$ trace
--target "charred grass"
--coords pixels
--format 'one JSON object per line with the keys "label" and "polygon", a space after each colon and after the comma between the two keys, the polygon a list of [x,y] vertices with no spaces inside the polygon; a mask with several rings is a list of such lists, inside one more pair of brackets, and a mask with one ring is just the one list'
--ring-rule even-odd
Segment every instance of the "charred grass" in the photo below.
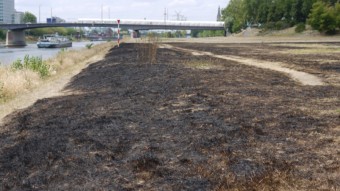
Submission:
{"label": "charred grass", "polygon": [[197,44],[184,43],[180,44],[173,44],[184,48],[188,47],[203,51],[209,51],[215,54],[240,56],[246,58],[251,58],[274,62],[281,62],[290,68],[314,74],[324,79],[325,82],[334,85],[340,86],[340,55],[339,53],[340,43],[280,43],[262,43],[240,44],[205,44],[205,46],[201,46]]}
{"label": "charred grass", "polygon": [[[334,86],[301,86],[280,73],[245,66],[229,61],[208,58],[204,56],[197,56],[166,49],[157,49],[156,64],[141,64],[138,55],[139,46],[135,44],[122,44],[121,48],[114,48],[107,54],[105,59],[91,65],[74,78],[64,90],[76,93],[63,96],[40,100],[29,108],[12,114],[6,118],[6,123],[0,129],[0,190],[90,190],[94,189],[113,190],[334,190],[339,189],[339,116],[338,112],[321,113],[326,110],[336,111],[339,107],[339,89]],[[196,44],[191,48],[203,46]]]}

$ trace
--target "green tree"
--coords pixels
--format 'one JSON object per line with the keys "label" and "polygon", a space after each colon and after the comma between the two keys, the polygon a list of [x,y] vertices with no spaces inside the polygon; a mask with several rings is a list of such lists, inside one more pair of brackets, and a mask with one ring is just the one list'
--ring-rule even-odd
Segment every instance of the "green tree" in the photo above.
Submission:
{"label": "green tree", "polygon": [[339,29],[339,16],[340,12],[338,7],[340,2],[340,0],[230,0],[228,5],[222,12],[223,20],[224,18],[226,28],[231,32],[237,32],[244,28],[250,24],[258,24],[262,26],[266,29],[276,30],[280,30],[297,24],[306,23],[307,20],[313,27],[321,31],[329,32],[334,31]]}
{"label": "green tree", "polygon": [[310,13],[308,22],[313,28],[314,29],[321,31],[319,32],[324,32],[328,34],[333,34],[338,28],[339,30],[339,25],[338,18],[340,13],[339,12],[339,3],[334,4],[334,6],[332,6],[332,2],[331,1],[327,2],[323,1],[317,1],[317,2],[313,4],[313,7],[311,13]]}
{"label": "green tree", "polygon": [[0,30],[0,39],[3,40],[6,38],[6,32],[4,30]]}
{"label": "green tree", "polygon": [[25,12],[23,18],[23,22],[26,23],[37,23],[37,19],[35,15],[29,12]]}
{"label": "green tree", "polygon": [[315,3],[314,2],[313,7],[311,13],[310,13],[308,22],[312,27],[314,29],[322,31],[321,30],[321,22],[322,20],[321,15],[325,13],[326,11],[326,4],[323,2],[321,1],[319,1]]}
{"label": "green tree", "polygon": [[222,17],[223,19],[226,23],[229,31],[234,32],[242,31],[240,30],[245,27],[247,23],[246,21],[247,19],[246,9],[245,5],[244,0],[230,0],[229,4],[228,4],[227,8],[222,10]]}
{"label": "green tree", "polygon": [[339,30],[340,26],[340,2],[336,4],[335,7],[336,19],[336,23],[338,24],[336,24]]}

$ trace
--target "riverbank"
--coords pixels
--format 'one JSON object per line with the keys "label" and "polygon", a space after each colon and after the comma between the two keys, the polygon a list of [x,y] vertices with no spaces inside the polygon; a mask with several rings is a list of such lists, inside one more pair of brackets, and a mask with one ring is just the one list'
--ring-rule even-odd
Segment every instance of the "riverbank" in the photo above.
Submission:
{"label": "riverbank", "polygon": [[[0,184],[4,190],[99,190],[312,190],[336,190],[340,187],[339,180],[339,116],[339,43],[249,43],[209,43],[173,43],[155,48],[154,44],[126,43],[119,48],[113,48],[100,60],[88,66],[70,80],[58,96],[39,100],[29,107],[8,115],[0,129]],[[257,66],[260,62],[264,64],[279,63],[283,67],[317,76],[323,83],[306,84],[281,71]]]}
{"label": "riverbank", "polygon": [[46,78],[41,78],[37,72],[34,72],[28,69],[14,70],[9,66],[0,66],[0,120],[8,114],[18,109],[24,108],[34,103],[38,99],[57,95],[58,93],[68,81],[73,76],[79,72],[89,64],[104,58],[105,54],[116,44],[112,43],[105,43],[96,45],[89,49],[63,51],[53,58],[46,61],[49,69],[49,76]]}

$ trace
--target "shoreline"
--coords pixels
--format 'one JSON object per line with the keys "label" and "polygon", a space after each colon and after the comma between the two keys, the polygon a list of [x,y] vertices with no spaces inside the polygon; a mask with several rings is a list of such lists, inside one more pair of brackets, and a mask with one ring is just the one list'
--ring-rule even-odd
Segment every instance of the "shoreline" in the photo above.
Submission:
{"label": "shoreline", "polygon": [[[0,125],[3,121],[4,117],[10,114],[15,111],[28,107],[32,104],[39,99],[48,98],[46,97],[56,96],[61,94],[60,90],[67,84],[70,79],[90,64],[103,59],[105,55],[114,45],[110,43],[103,43],[95,46],[90,49],[77,50],[73,50],[69,52],[65,52],[65,54],[68,54],[70,58],[66,57],[61,57],[55,56],[50,59],[49,60],[48,64],[54,67],[55,69],[47,79],[24,79],[29,80],[31,85],[18,90],[15,94],[9,97],[9,100],[2,103],[0,101]],[[85,56],[80,62],[72,61],[72,57],[76,57],[74,58],[77,59],[81,58],[81,55],[85,54],[91,51],[97,52],[97,49],[101,50],[99,54],[95,54],[89,57]],[[6,71],[5,66],[0,66],[0,80],[1,78],[1,69],[5,70],[3,75],[10,77],[17,75],[10,70]],[[31,72],[27,74],[24,70],[24,73],[18,75],[32,75]],[[59,61],[63,64],[59,66]],[[27,82],[23,81],[22,83],[26,84]],[[2,93],[0,90],[0,98]]]}

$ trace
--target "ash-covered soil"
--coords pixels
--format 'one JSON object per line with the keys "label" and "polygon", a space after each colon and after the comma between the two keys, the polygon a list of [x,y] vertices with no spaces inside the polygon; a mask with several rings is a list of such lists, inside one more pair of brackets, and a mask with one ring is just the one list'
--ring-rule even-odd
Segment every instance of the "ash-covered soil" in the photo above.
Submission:
{"label": "ash-covered soil", "polygon": [[[340,188],[339,107],[339,88],[334,86],[301,86],[281,73],[238,64],[234,62],[189,54],[166,49],[158,49],[155,65],[141,62],[140,46],[149,45],[124,44],[119,48],[112,49],[105,59],[91,65],[74,78],[65,89],[66,95],[40,100],[30,107],[12,114],[6,118],[5,125],[0,127],[0,190],[254,190],[334,190]],[[200,48],[213,52],[216,48],[200,44],[185,44],[190,49]]]}
{"label": "ash-covered soil", "polygon": [[[172,43],[176,46],[187,48],[192,48],[203,51],[208,51],[220,55],[232,55],[241,56],[245,58],[250,58],[274,62],[283,62],[287,67],[316,75],[324,79],[325,82],[329,82],[333,84],[340,84],[340,56],[339,52],[340,48],[340,43],[333,43],[263,43],[237,44],[230,43],[222,44],[210,44],[208,43],[203,46],[199,44],[189,43]],[[294,46],[296,44],[299,46]]]}

